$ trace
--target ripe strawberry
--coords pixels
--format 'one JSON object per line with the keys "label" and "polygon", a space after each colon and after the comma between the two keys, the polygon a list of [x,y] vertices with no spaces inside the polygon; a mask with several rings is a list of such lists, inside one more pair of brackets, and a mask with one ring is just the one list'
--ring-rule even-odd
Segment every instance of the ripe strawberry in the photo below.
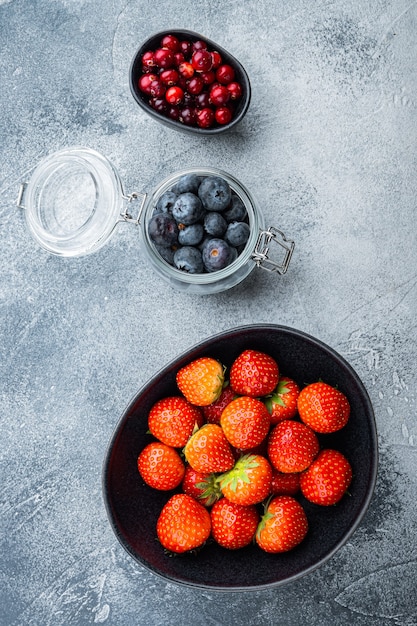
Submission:
{"label": "ripe strawberry", "polygon": [[183,461],[175,449],[160,442],[151,442],[141,452],[137,460],[137,464],[138,470],[142,478],[149,486],[159,490],[170,490],[176,488],[181,482],[184,476],[185,468]]}
{"label": "ripe strawberry", "polygon": [[184,553],[199,547],[203,545],[209,537],[211,532],[211,522],[210,515],[206,508],[189,495],[180,493],[173,495],[164,506],[158,518],[156,527],[158,539],[164,548],[169,551],[175,553]]}
{"label": "ripe strawberry", "polygon": [[273,425],[285,419],[293,419],[297,412],[297,400],[300,390],[296,382],[290,378],[282,376],[280,378],[277,386],[271,395],[266,398],[265,404],[271,416],[270,420]]}
{"label": "ripe strawberry", "polygon": [[277,495],[294,495],[300,491],[300,472],[292,473],[286,473],[280,472],[273,467],[273,473],[272,477],[271,490],[272,494]]}
{"label": "ripe strawberry", "polygon": [[185,469],[185,473],[182,482],[182,491],[187,494],[195,498],[205,506],[208,507],[218,500],[222,495],[217,479],[216,475],[198,472],[188,465]]}
{"label": "ripe strawberry", "polygon": [[350,405],[346,396],[340,391],[324,382],[317,382],[308,385],[301,391],[297,402],[300,419],[318,433],[332,433],[337,431],[344,427],[349,420],[350,412]]}
{"label": "ripe strawberry", "polygon": [[266,458],[260,455],[254,455],[250,454],[239,458],[232,469],[219,478],[221,491],[226,498],[231,502],[245,506],[249,506],[260,502],[266,498],[270,493],[271,489],[272,471],[272,467]]}
{"label": "ripe strawberry", "polygon": [[218,473],[227,471],[233,467],[234,463],[234,457],[230,445],[225,436],[221,427],[216,424],[205,424],[191,436],[184,449],[184,454],[187,461],[192,468],[197,471],[203,473]]}
{"label": "ripe strawberry", "polygon": [[313,461],[319,451],[319,442],[317,436],[310,427],[300,422],[292,420],[285,420],[275,425],[268,438],[268,456],[273,466],[279,471],[285,473],[291,473],[300,472],[306,469]]}
{"label": "ripe strawberry", "polygon": [[200,409],[190,404],[185,398],[178,396],[170,396],[157,401],[152,407],[148,416],[148,426],[149,430],[154,437],[166,444],[171,446],[180,448],[184,447],[194,430],[203,424],[203,417]]}
{"label": "ripe strawberry", "polygon": [[206,406],[211,404],[217,400],[221,393],[224,381],[224,369],[221,363],[213,358],[207,357],[202,357],[193,361],[179,370],[176,376],[176,380],[178,387],[188,401],[197,406]]}
{"label": "ripe strawberry", "polygon": [[302,542],[306,535],[308,530],[308,521],[304,510],[300,503],[292,497],[283,495],[274,497],[269,503],[258,527],[256,535],[256,542],[260,548],[269,553],[279,553],[288,551],[294,548]]}
{"label": "ripe strawberry", "polygon": [[270,417],[268,411],[263,403],[258,399],[245,396],[241,396],[230,402],[222,412],[220,423],[226,437],[233,447],[243,449],[247,449],[255,447],[261,443],[266,437],[269,431],[270,425]]}
{"label": "ripe strawberry", "polygon": [[203,415],[207,423],[214,423],[219,424],[222,412],[227,405],[236,397],[234,390],[229,386],[224,387],[218,399],[213,403],[209,405],[202,408]]}
{"label": "ripe strawberry", "polygon": [[352,479],[352,469],[350,463],[342,453],[336,450],[330,449],[323,449],[307,470],[302,473],[300,481],[301,490],[306,499],[318,505],[329,506],[339,502],[348,489]]}
{"label": "ripe strawberry", "polygon": [[222,498],[213,505],[210,515],[211,516],[212,534],[215,541],[220,545],[225,548],[233,550],[243,548],[251,543],[255,535],[260,519],[258,512],[255,506],[244,506],[231,502],[226,498]]}
{"label": "ripe strawberry", "polygon": [[278,365],[272,357],[262,352],[248,349],[244,351],[236,358],[231,367],[230,372],[230,384],[236,394],[254,397],[260,397],[271,393],[277,385],[279,378],[279,370]]}

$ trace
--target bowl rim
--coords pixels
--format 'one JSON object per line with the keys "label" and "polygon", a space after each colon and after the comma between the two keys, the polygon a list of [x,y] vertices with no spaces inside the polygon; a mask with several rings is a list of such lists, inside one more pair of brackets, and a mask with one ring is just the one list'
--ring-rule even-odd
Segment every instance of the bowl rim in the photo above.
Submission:
{"label": "bowl rim", "polygon": [[[210,336],[184,350],[180,355],[155,372],[131,399],[118,421],[106,449],[102,470],[102,494],[109,521],[115,535],[122,546],[134,560],[139,565],[166,581],[190,588],[223,593],[234,592],[260,591],[280,587],[299,579],[317,570],[332,558],[347,542],[360,525],[368,509],[373,496],[377,480],[379,455],[377,429],[374,410],[367,390],[357,373],[347,360],[334,349],[319,339],[303,331],[285,325],[256,323],[243,325],[231,328]],[[187,362],[186,355],[196,351],[201,351],[214,342],[235,334],[251,330],[265,330],[278,331],[307,341],[331,355],[343,368],[347,369],[361,390],[368,417],[372,443],[370,464],[371,468],[369,483],[361,508],[354,521],[335,545],[317,562],[301,571],[280,580],[256,585],[233,585],[223,586],[208,584],[196,583],[163,573],[138,557],[119,531],[107,496],[107,479],[109,475],[109,465],[112,449],[120,435],[124,424],[138,398],[151,386],[153,381],[181,361]]]}
{"label": "bowl rim", "polygon": [[[148,37],[136,50],[132,58],[129,69],[129,84],[131,93],[135,101],[142,109],[145,112],[157,121],[171,128],[187,133],[206,136],[213,136],[224,133],[230,130],[243,119],[249,107],[251,99],[251,84],[247,73],[241,62],[232,54],[223,47],[210,39],[204,35],[192,30],[177,28],[166,30],[158,31]],[[244,83],[244,102],[237,116],[232,119],[228,124],[207,129],[193,126],[188,126],[179,122],[166,117],[156,111],[143,99],[139,95],[133,79],[134,72],[139,58],[150,43],[154,40],[161,38],[167,34],[179,34],[184,37],[189,37],[195,40],[201,39],[205,41],[216,50],[235,64],[240,73]]]}

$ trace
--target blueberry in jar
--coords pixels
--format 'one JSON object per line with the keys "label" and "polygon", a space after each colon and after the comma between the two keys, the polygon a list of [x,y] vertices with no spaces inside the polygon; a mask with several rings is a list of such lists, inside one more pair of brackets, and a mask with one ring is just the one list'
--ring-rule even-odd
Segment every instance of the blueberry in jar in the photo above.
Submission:
{"label": "blueberry in jar", "polygon": [[202,242],[204,235],[204,229],[202,224],[198,223],[185,226],[179,228],[178,239],[179,244],[185,246],[196,246]]}
{"label": "blueberry in jar", "polygon": [[176,184],[172,189],[176,194],[180,194],[188,192],[192,193],[197,194],[200,183],[200,177],[193,173],[185,174],[181,176]]}
{"label": "blueberry in jar", "polygon": [[229,244],[224,239],[214,238],[207,242],[202,251],[202,256],[204,267],[207,272],[214,272],[223,269],[236,259],[237,254]]}
{"label": "blueberry in jar", "polygon": [[239,196],[234,193],[232,193],[231,205],[227,208],[223,214],[225,218],[228,222],[238,221],[239,222],[245,221],[247,218],[247,211],[245,206],[243,202]]}
{"label": "blueberry in jar", "polygon": [[204,272],[204,267],[201,253],[196,247],[188,246],[182,246],[175,251],[174,256],[174,264],[176,268],[185,272],[192,274],[196,274]]}
{"label": "blueberry in jar", "polygon": [[177,198],[177,194],[172,191],[166,191],[158,200],[156,206],[156,212],[171,213],[174,205]]}
{"label": "blueberry in jar", "polygon": [[215,212],[207,212],[204,218],[204,231],[210,235],[214,237],[223,237],[226,231],[228,225],[221,213]]}
{"label": "blueberry in jar", "polygon": [[230,205],[232,194],[231,189],[227,181],[220,177],[216,176],[207,176],[201,181],[198,191],[198,195],[204,207],[208,211],[216,211],[220,212],[225,210]]}
{"label": "blueberry in jar", "polygon": [[202,219],[205,211],[201,201],[198,196],[190,192],[186,192],[179,195],[176,200],[172,209],[172,214],[177,222],[185,225],[189,225],[197,222]]}
{"label": "blueberry in jar", "polygon": [[178,225],[173,217],[165,213],[158,213],[153,215],[149,222],[148,229],[149,236],[156,246],[169,247],[175,245],[178,240]]}
{"label": "blueberry in jar", "polygon": [[249,225],[245,222],[233,222],[228,225],[226,232],[224,236],[225,240],[233,247],[238,247],[244,245],[247,241],[250,234],[250,230]]}

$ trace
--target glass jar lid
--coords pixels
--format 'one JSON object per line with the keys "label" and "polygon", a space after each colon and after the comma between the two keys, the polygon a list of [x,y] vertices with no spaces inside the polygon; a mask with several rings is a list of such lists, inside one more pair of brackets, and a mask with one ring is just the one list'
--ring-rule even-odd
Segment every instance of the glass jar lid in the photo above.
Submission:
{"label": "glass jar lid", "polygon": [[40,162],[33,172],[29,182],[22,185],[18,203],[20,207],[25,209],[26,220],[31,234],[43,248],[54,254],[67,257],[84,255],[97,251],[108,239],[119,220],[123,204],[123,191],[119,175],[109,160],[93,149],[78,147],[74,147],[53,153]]}

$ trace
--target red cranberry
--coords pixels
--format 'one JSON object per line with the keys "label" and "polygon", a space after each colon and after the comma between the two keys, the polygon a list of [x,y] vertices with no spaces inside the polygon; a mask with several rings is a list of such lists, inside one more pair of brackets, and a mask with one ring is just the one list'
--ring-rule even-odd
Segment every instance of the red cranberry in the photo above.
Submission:
{"label": "red cranberry", "polygon": [[190,93],[187,91],[184,92],[183,102],[185,106],[187,106],[195,103],[194,96]]}
{"label": "red cranberry", "polygon": [[241,97],[243,92],[241,85],[237,82],[232,82],[226,85],[226,86],[229,92],[230,92],[230,96],[232,100],[235,100]]}
{"label": "red cranberry", "polygon": [[220,106],[222,107],[218,107],[215,111],[215,118],[218,123],[222,125],[228,124],[231,121],[232,117],[232,112],[230,108],[226,106]]}
{"label": "red cranberry", "polygon": [[205,72],[210,70],[212,66],[212,58],[211,54],[208,50],[204,49],[197,49],[192,56],[191,63],[193,67],[196,71],[201,71]]}
{"label": "red cranberry", "polygon": [[138,82],[138,86],[141,91],[150,95],[150,86],[152,82],[158,78],[156,74],[150,73],[149,74],[145,74],[140,77]]}
{"label": "red cranberry", "polygon": [[180,121],[180,111],[178,107],[176,106],[172,106],[170,107],[169,108],[167,114],[169,118],[175,121]]}
{"label": "red cranberry", "polygon": [[210,93],[210,99],[212,103],[216,106],[220,106],[224,105],[229,101],[230,97],[230,93],[225,85],[216,84],[211,88]]}
{"label": "red cranberry", "polygon": [[233,81],[235,76],[235,72],[232,66],[227,64],[222,64],[216,71],[216,78],[220,83],[224,85],[229,83]]}
{"label": "red cranberry", "polygon": [[160,75],[160,80],[166,85],[171,86],[177,83],[179,79],[179,74],[176,69],[171,68],[169,69],[163,70]]}
{"label": "red cranberry", "polygon": [[150,90],[150,95],[157,98],[163,97],[166,91],[166,87],[162,82],[161,80],[157,79],[153,81],[152,81],[150,85],[149,92]]}
{"label": "red cranberry", "polygon": [[214,83],[215,79],[215,72],[212,70],[211,70],[204,72],[200,72],[200,76],[205,84],[208,85]]}
{"label": "red cranberry", "polygon": [[187,86],[189,93],[193,95],[197,95],[200,94],[204,87],[204,83],[201,77],[197,76],[195,76],[189,80],[187,84]]}
{"label": "red cranberry", "polygon": [[165,97],[168,103],[172,105],[176,105],[180,104],[183,100],[184,96],[184,92],[180,87],[176,86],[173,86],[168,88],[166,92]]}
{"label": "red cranberry", "polygon": [[178,52],[180,49],[180,42],[178,38],[171,34],[167,34],[169,35],[164,36],[161,42],[161,47],[170,49],[174,52]]}
{"label": "red cranberry", "polygon": [[184,57],[188,57],[191,55],[192,51],[192,46],[191,42],[187,41],[181,41],[180,44],[180,51],[183,53]]}
{"label": "red cranberry", "polygon": [[182,52],[178,52],[174,53],[174,65],[178,67],[181,63],[185,61],[185,58]]}
{"label": "red cranberry", "polygon": [[212,68],[215,69],[219,67],[222,63],[222,58],[219,52],[217,51],[213,51],[211,52],[212,60]]}
{"label": "red cranberry", "polygon": [[197,107],[200,108],[205,108],[210,106],[210,97],[208,92],[207,91],[203,91],[195,97],[195,102]]}
{"label": "red cranberry", "polygon": [[181,121],[186,125],[193,125],[195,122],[196,117],[196,113],[195,108],[190,106],[185,106],[187,107],[182,108],[180,112],[180,121]]}
{"label": "red cranberry", "polygon": [[142,56],[142,65],[147,68],[153,68],[156,64],[153,51],[146,51]]}
{"label": "red cranberry", "polygon": [[185,61],[178,66],[178,71],[181,77],[183,77],[187,79],[191,78],[194,74],[194,69],[190,62]]}
{"label": "red cranberry", "polygon": [[214,112],[211,108],[207,107],[196,111],[196,117],[197,125],[202,128],[210,128],[213,124],[215,119]]}
{"label": "red cranberry", "polygon": [[205,49],[207,49],[207,43],[201,40],[196,40],[198,41],[193,42],[192,47],[193,51]]}
{"label": "red cranberry", "polygon": [[159,67],[166,68],[172,67],[174,64],[174,55],[172,51],[167,48],[158,48],[154,53],[155,62]]}
{"label": "red cranberry", "polygon": [[149,101],[150,106],[158,112],[164,114],[166,114],[168,110],[168,106],[169,106],[164,98],[151,98]]}

